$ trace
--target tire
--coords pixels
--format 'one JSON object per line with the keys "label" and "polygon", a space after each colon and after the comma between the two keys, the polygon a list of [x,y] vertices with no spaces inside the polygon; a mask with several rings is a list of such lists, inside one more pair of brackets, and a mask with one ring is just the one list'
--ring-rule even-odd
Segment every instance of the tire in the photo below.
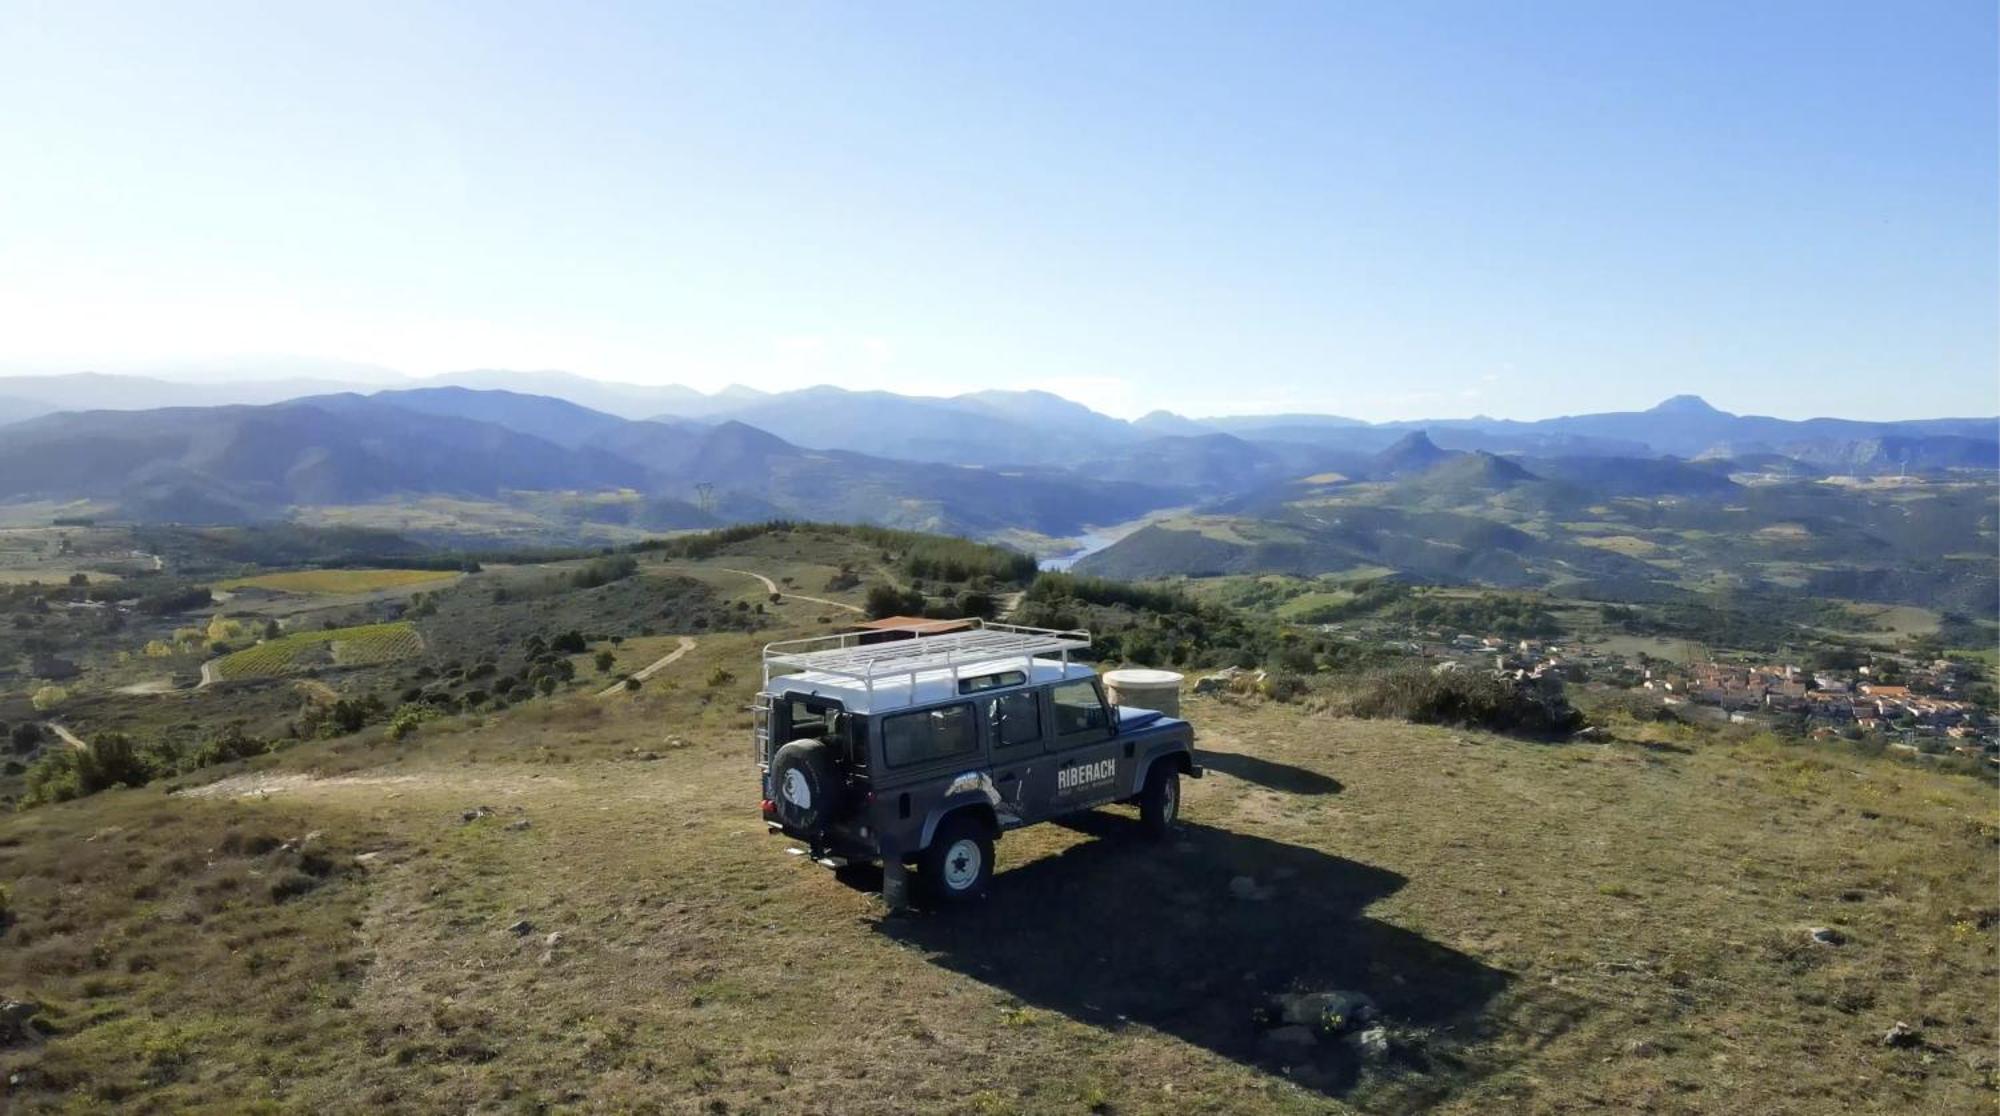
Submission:
{"label": "tire", "polygon": [[831,749],[825,742],[814,739],[791,741],[781,747],[773,758],[770,771],[770,793],[777,819],[790,831],[810,837],[821,836],[839,812],[843,786],[837,774]]}
{"label": "tire", "polygon": [[1147,836],[1156,840],[1162,840],[1169,836],[1179,817],[1180,799],[1180,774],[1170,761],[1163,760],[1153,765],[1139,799],[1142,829]]}
{"label": "tire", "polygon": [[920,856],[919,864],[926,897],[937,905],[945,907],[961,905],[981,898],[987,893],[992,879],[994,843],[988,829],[975,818],[961,814],[948,818],[936,831],[931,843]]}

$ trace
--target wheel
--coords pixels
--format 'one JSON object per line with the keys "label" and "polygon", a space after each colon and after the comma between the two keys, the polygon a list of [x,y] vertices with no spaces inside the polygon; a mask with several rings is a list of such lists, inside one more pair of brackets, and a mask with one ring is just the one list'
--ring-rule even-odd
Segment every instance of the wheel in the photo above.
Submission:
{"label": "wheel", "polygon": [[1166,839],[1177,821],[1180,802],[1180,772],[1164,760],[1152,767],[1140,797],[1141,824],[1145,833],[1155,839]]}
{"label": "wheel", "polygon": [[986,894],[993,871],[993,841],[986,828],[969,816],[947,818],[919,859],[927,896],[943,905],[955,905],[973,900]]}
{"label": "wheel", "polygon": [[820,835],[839,812],[842,787],[835,769],[831,750],[823,741],[808,739],[788,742],[773,757],[770,773],[772,803],[778,818],[792,832],[813,837]]}

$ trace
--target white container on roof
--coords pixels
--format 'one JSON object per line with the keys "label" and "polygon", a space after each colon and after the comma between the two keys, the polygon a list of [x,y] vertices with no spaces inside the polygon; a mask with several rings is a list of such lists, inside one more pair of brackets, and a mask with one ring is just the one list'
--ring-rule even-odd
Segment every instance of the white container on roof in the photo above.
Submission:
{"label": "white container on roof", "polygon": [[851,712],[866,713],[943,702],[961,695],[960,681],[1021,671],[1023,684],[1093,676],[1090,666],[1069,662],[1069,652],[1090,647],[1090,633],[1081,630],[1061,631],[985,622],[969,630],[879,643],[861,643],[861,632],[771,643],[763,649],[764,691],[771,694],[817,694],[837,699]]}

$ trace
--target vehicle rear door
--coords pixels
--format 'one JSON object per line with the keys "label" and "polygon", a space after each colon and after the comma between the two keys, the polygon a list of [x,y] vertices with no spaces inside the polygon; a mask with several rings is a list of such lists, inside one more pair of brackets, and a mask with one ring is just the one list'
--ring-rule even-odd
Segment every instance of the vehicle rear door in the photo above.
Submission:
{"label": "vehicle rear door", "polygon": [[1034,820],[1036,807],[1031,801],[1036,773],[1051,768],[1054,761],[1044,753],[1047,730],[1041,690],[1034,688],[1021,688],[977,698],[977,703],[985,726],[995,788],[1001,800],[995,807],[1001,826],[1012,827]]}
{"label": "vehicle rear door", "polygon": [[1054,683],[1042,692],[1048,708],[1043,760],[1028,787],[1030,806],[1042,816],[1054,816],[1116,800],[1128,774],[1119,768],[1123,761],[1109,708],[1095,676]]}

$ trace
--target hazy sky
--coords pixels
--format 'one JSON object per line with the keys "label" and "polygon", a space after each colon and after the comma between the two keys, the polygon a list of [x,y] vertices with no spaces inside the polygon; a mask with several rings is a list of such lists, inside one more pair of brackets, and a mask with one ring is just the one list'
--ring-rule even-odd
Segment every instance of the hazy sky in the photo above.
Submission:
{"label": "hazy sky", "polygon": [[1515,417],[1638,407],[1690,390],[1738,412],[1886,417],[2000,412],[1995,9],[1993,3],[1422,3],[575,5],[0,3],[0,364],[67,367],[273,352],[374,363],[421,374],[471,367],[562,368],[610,379],[781,388],[824,382],[934,393],[997,386],[1043,386],[1119,414],[1317,410],[1380,418],[1486,414]]}

